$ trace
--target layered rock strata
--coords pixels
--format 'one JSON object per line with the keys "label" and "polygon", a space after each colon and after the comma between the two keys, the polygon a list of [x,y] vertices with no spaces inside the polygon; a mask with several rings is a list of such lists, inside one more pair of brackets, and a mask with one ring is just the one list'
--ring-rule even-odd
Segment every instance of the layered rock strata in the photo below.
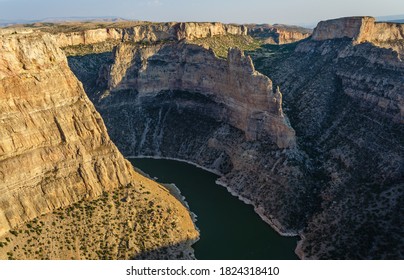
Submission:
{"label": "layered rock strata", "polygon": [[[0,223],[0,236],[18,225],[59,208],[63,208],[83,200],[90,200],[116,188],[137,184],[140,179],[149,182],[146,178],[135,173],[130,164],[123,157],[108,136],[103,120],[87,97],[81,84],[69,69],[64,53],[60,50],[51,35],[38,33],[31,34],[11,34],[0,37]],[[161,203],[171,205],[183,222],[183,226],[176,234],[161,242],[160,246],[195,239],[198,234],[195,230],[189,214],[184,206],[156,184],[144,183],[144,188]],[[144,234],[152,234],[146,229]],[[163,192],[165,198],[159,198]]]}
{"label": "layered rock strata", "polygon": [[[126,155],[143,155],[187,159],[221,173],[220,182],[245,201],[254,204],[257,212],[283,234],[294,234],[303,229],[297,253],[303,258],[402,258],[403,246],[400,207],[403,202],[403,97],[403,77],[401,25],[374,23],[370,17],[336,20],[320,23],[312,39],[270,55],[254,53],[257,67],[282,88],[293,127],[297,130],[300,151],[296,149],[280,150],[277,138],[257,136],[257,129],[249,129],[249,113],[239,117],[238,112],[249,112],[255,102],[244,96],[247,87],[230,85],[231,92],[216,84],[232,73],[247,82],[246,75],[254,76],[254,68],[248,66],[252,62],[236,51],[230,52],[227,63],[210,57],[209,52],[195,47],[181,47],[175,53],[170,45],[145,48],[122,46],[120,57],[104,54],[70,58],[70,64],[76,74],[91,85],[90,95],[102,113],[113,139]],[[106,157],[121,158],[105,133],[105,129],[76,81],[70,85],[54,69],[64,73],[67,66],[58,55],[48,55],[57,52],[50,38],[45,39],[47,51],[38,56],[36,49],[44,46],[31,39],[38,35],[10,35],[2,44],[1,92],[4,98],[0,149],[1,177],[9,183],[0,185],[7,198],[2,200],[0,205],[5,208],[2,225],[6,231],[10,226],[10,220],[18,223],[45,211],[51,211],[55,205],[66,205],[72,201],[92,196],[100,190],[108,189],[108,183],[130,182],[130,170],[106,172],[102,165],[109,166]],[[40,92],[67,83],[60,88],[74,89],[80,97],[76,99],[70,91],[41,96],[31,95],[27,98],[28,88]],[[69,121],[70,111],[63,107],[67,103],[78,117],[87,121],[77,124],[80,137],[73,134]],[[198,68],[218,76],[218,80],[208,76],[208,86],[203,78],[192,84],[188,75],[198,72]],[[57,195],[50,194],[53,189],[60,190],[52,182],[67,180],[67,176],[77,183],[77,189],[62,188]],[[31,122],[45,124],[36,114],[43,114],[51,134],[47,143],[47,133],[33,131]],[[261,105],[263,94],[257,100],[268,115],[281,117],[282,113],[264,97],[264,109]],[[37,176],[43,177],[38,207],[26,196],[36,196]],[[32,171],[15,174],[10,171],[17,165],[30,165]],[[270,89],[269,94],[275,104],[280,101],[279,95],[265,80]],[[212,71],[215,67],[206,68],[199,60],[220,66],[220,71]],[[16,89],[18,99],[11,97],[5,89]],[[62,117],[54,110],[48,114],[55,104],[61,109]],[[30,136],[28,140],[21,136],[27,128]],[[249,106],[242,111],[238,105],[246,102]],[[57,169],[46,166],[45,161],[50,161]],[[277,130],[262,130],[270,136]],[[51,82],[50,75],[56,77],[57,85]],[[77,174],[83,174],[81,166],[86,170],[82,179]],[[97,187],[96,180],[106,183]],[[249,131],[255,131],[247,142]],[[84,104],[75,111],[75,104]],[[36,48],[24,48],[28,43]],[[80,142],[81,137],[92,140]],[[248,71],[240,71],[240,65]],[[74,165],[77,160],[82,166]],[[154,78],[158,85],[151,83]]]}
{"label": "layered rock strata", "polygon": [[312,39],[318,41],[342,38],[349,38],[353,40],[355,44],[359,44],[368,42],[380,47],[387,48],[391,48],[402,54],[404,53],[404,49],[403,45],[404,39],[404,24],[396,23],[378,22],[372,17],[353,17],[349,18],[342,18],[320,22],[313,32]]}
{"label": "layered rock strata", "polygon": [[[349,18],[320,23],[313,35],[313,40],[308,40],[268,58],[265,52],[251,54],[258,70],[266,74],[277,84],[281,86],[291,123],[296,131],[299,147],[312,159],[313,169],[317,170],[316,177],[320,206],[315,214],[308,219],[308,224],[302,233],[304,237],[297,251],[302,258],[381,259],[402,258],[404,244],[402,226],[403,218],[399,210],[404,198],[403,172],[404,168],[403,117],[404,65],[399,54],[392,47],[403,44],[400,37],[391,41],[384,41],[387,45],[380,47],[372,37],[365,34],[364,26],[373,22],[371,18]],[[397,25],[392,30],[386,29],[382,32],[385,37],[391,37]],[[366,35],[369,41],[359,43]]]}
{"label": "layered rock strata", "polygon": [[59,32],[54,35],[60,47],[80,45],[85,45],[105,42],[109,40],[125,42],[146,42],[169,41],[177,41],[185,39],[191,40],[199,38],[210,37],[218,35],[226,35],[230,34],[235,35],[247,35],[247,29],[243,26],[218,23],[181,23],[171,22],[159,24],[155,23],[151,24],[140,24],[129,27],[121,28],[105,28],[85,30],[76,32]]}
{"label": "layered rock strata", "polygon": [[252,140],[269,137],[281,148],[293,147],[295,142],[293,129],[289,126],[286,118],[282,111],[282,95],[279,90],[273,88],[272,81],[255,70],[250,58],[245,56],[239,49],[233,49],[229,51],[227,60],[223,60],[216,57],[213,52],[195,45],[185,44],[172,44],[141,48],[123,44],[116,49],[114,63],[111,68],[108,80],[108,87],[110,91],[125,90],[131,89],[135,90],[141,95],[157,93],[164,91],[185,91],[202,93],[218,103],[224,105],[226,122],[245,132],[247,139]]}
{"label": "layered rock strata", "polygon": [[[313,190],[306,190],[307,181],[302,180],[307,171],[304,162],[306,157],[294,148],[294,133],[288,123],[281,106],[281,95],[279,90],[275,90],[270,80],[255,71],[250,59],[237,50],[231,50],[227,60],[219,59],[210,51],[195,45],[173,44],[142,47],[123,44],[117,48],[114,54],[105,53],[85,56],[69,57],[69,64],[74,72],[85,84],[91,98],[102,115],[113,140],[126,156],[146,156],[181,159],[193,162],[221,174],[220,183],[228,187],[230,191],[244,201],[254,205],[257,212],[280,233],[286,235],[296,235],[301,228],[309,206],[314,201],[306,199]],[[284,200],[296,202],[293,207],[285,207]]]}
{"label": "layered rock strata", "polygon": [[308,38],[311,34],[312,30],[294,26],[272,25],[263,24],[261,25],[248,25],[248,34],[254,38],[261,40],[267,44],[276,44],[280,45],[293,43]]}
{"label": "layered rock strata", "polygon": [[[150,59],[141,59],[144,54],[135,47],[119,60],[122,67],[114,69],[117,80],[112,79],[109,70],[118,66],[114,60],[119,59],[111,54],[90,55],[86,57],[69,57],[69,63],[76,75],[86,81],[90,94],[110,130],[111,136],[124,154],[179,158],[191,161],[222,174],[220,181],[234,194],[255,206],[256,211],[282,234],[300,234],[304,238],[296,252],[303,258],[347,259],[384,258],[402,258],[403,246],[400,209],[403,199],[403,175],[402,94],[403,76],[401,55],[390,46],[402,46],[401,39],[385,42],[382,48],[372,42],[355,43],[353,32],[346,36],[334,36],[344,33],[343,26],[353,26],[344,22],[334,35],[326,35],[294,45],[266,46],[252,54],[258,69],[270,77],[282,90],[286,104],[285,109],[297,134],[297,149],[280,149],[269,136],[246,142],[244,130],[229,122],[227,104],[203,92],[175,91],[151,92],[155,90],[168,89],[174,81],[165,81],[164,76],[176,78],[191,58],[174,68],[170,61],[179,61],[171,52],[163,52],[161,46],[149,47]],[[199,57],[200,53],[196,50],[187,56]],[[103,95],[99,93],[108,89],[108,80],[111,91]],[[164,86],[151,84],[154,79]],[[194,62],[192,66],[205,67]],[[144,82],[146,91],[141,92]]]}

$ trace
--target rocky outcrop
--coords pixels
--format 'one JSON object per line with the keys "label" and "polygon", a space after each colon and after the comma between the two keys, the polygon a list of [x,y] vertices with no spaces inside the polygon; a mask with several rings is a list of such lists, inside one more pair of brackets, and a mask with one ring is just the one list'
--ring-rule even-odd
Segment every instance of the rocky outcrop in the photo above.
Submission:
{"label": "rocky outcrop", "polygon": [[114,63],[111,68],[108,83],[109,91],[134,89],[141,95],[158,93],[164,91],[185,91],[203,93],[216,102],[222,104],[226,111],[224,115],[225,121],[244,132],[248,140],[254,140],[269,137],[281,148],[289,148],[294,146],[295,142],[293,129],[289,126],[286,118],[282,110],[282,95],[278,89],[274,89],[271,80],[255,70],[250,58],[245,56],[239,49],[233,49],[229,51],[227,60],[217,58],[213,52],[199,46],[187,44],[172,44],[140,48],[125,44],[118,47],[115,53]]}
{"label": "rocky outcrop", "polygon": [[103,28],[86,30],[74,32],[57,32],[53,35],[56,39],[60,47],[101,43],[109,40],[125,42],[147,42],[170,41],[177,41],[185,39],[189,40],[220,35],[246,35],[247,31],[244,26],[224,24],[220,23],[195,23],[191,22],[181,23],[169,22],[171,23],[157,23],[135,24],[131,27],[115,28]]}
{"label": "rocky outcrop", "polygon": [[103,28],[101,29],[87,30],[76,32],[65,33],[63,32],[53,35],[57,42],[60,47],[72,46],[81,45],[86,45],[90,44],[101,43],[109,40],[120,41],[123,39],[123,31],[118,29],[111,29]]}
{"label": "rocky outcrop", "polygon": [[404,24],[396,23],[376,22],[374,17],[350,17],[348,18],[342,18],[320,22],[316,28],[315,28],[312,36],[313,40],[319,41],[332,39],[345,38],[349,38],[353,40],[355,44],[358,44],[368,42],[380,47],[387,48],[391,48],[402,54],[404,52],[404,48],[402,43],[404,39]]}
{"label": "rocky outcrop", "polygon": [[190,40],[201,38],[216,36],[221,35],[247,35],[247,30],[245,26],[241,25],[237,25],[217,23],[203,23],[187,22],[185,23],[178,23],[174,25],[174,28],[177,40],[187,39]]}
{"label": "rocky outcrop", "polygon": [[311,35],[312,30],[303,28],[302,27],[281,25],[271,25],[264,24],[260,25],[248,25],[248,34],[254,38],[261,40],[267,44],[280,44],[278,45],[293,43],[305,39]]}
{"label": "rocky outcrop", "polygon": [[[125,155],[139,155],[177,158],[191,161],[221,174],[220,182],[241,199],[252,204],[260,215],[282,234],[291,235],[300,233],[303,238],[296,253],[303,258],[346,259],[385,258],[402,258],[403,246],[400,207],[403,201],[403,165],[402,90],[403,80],[402,61],[397,51],[381,48],[370,42],[356,44],[350,37],[306,40],[300,43],[276,47],[265,46],[250,53],[257,68],[281,88],[285,102],[284,107],[297,134],[297,148],[282,150],[268,136],[246,142],[245,131],[229,123],[228,105],[203,92],[173,91],[152,92],[170,88],[181,89],[183,84],[187,85],[186,69],[213,71],[195,58],[200,58],[209,65],[217,62],[195,47],[189,48],[188,59],[180,59],[182,51],[170,52],[170,46],[156,46],[145,49],[126,47],[121,58],[115,56],[106,66],[102,59],[104,54],[85,57],[70,57],[69,62],[76,75],[91,84],[90,96],[100,111],[115,142]],[[222,71],[207,72],[216,74],[224,80],[231,63],[219,62]],[[106,69],[112,69],[116,78],[109,80],[111,91],[101,95],[97,93],[107,89],[109,73]],[[247,60],[237,55],[248,71]],[[230,84],[229,88],[239,93],[239,90]],[[202,81],[195,88],[204,86],[209,89]],[[204,79],[215,81],[210,76]],[[240,83],[239,88],[248,87]],[[113,59],[121,60],[118,65]],[[97,68],[90,61],[97,62]]]}
{"label": "rocky outcrop", "polygon": [[[363,26],[374,21],[370,18],[353,18],[333,21],[326,23],[320,23],[313,36],[313,40],[308,40],[268,58],[265,52],[251,54],[258,70],[269,76],[282,90],[287,112],[298,139],[298,145],[311,159],[313,173],[309,173],[306,179],[313,178],[313,187],[318,189],[317,210],[315,214],[308,218],[297,252],[301,258],[346,259],[401,259],[404,246],[402,229],[403,217],[399,213],[400,204],[404,201],[404,174],[403,115],[404,65],[398,53],[390,48],[379,47],[373,42],[356,42],[365,38]],[[386,28],[384,36],[388,37],[391,30]],[[396,43],[403,46],[403,42],[398,39]]]}
{"label": "rocky outcrop", "polygon": [[344,46],[336,51],[332,44],[315,41],[309,41],[299,45],[296,49],[296,53],[307,54],[314,51],[319,52],[326,58],[331,53],[335,53],[337,61],[346,61],[352,58],[364,68],[358,69],[354,69],[351,65],[339,69],[335,73],[345,93],[354,99],[359,101],[361,105],[373,110],[379,114],[383,115],[392,121],[400,123],[404,123],[404,100],[402,94],[404,85],[402,80],[403,64],[399,54],[392,49],[380,48],[369,43],[365,44],[353,44],[346,42],[341,44]]}
{"label": "rocky outcrop", "polygon": [[[220,173],[220,182],[241,199],[252,204],[260,215],[282,234],[303,236],[296,253],[303,258],[351,259],[382,258],[403,258],[404,249],[401,208],[404,200],[403,169],[403,74],[401,25],[376,23],[369,17],[334,20],[320,23],[312,38],[295,45],[280,46],[278,52],[267,53],[265,46],[252,54],[257,68],[271,79],[256,72],[250,58],[235,50],[231,50],[226,60],[218,59],[210,50],[182,43],[146,46],[120,45],[113,55],[106,53],[69,58],[69,64],[77,76],[81,78],[102,115],[114,141],[126,156],[140,155],[177,158],[191,161]],[[48,35],[33,34],[21,35],[9,34],[2,39],[0,55],[0,184],[0,223],[5,231],[13,225],[83,198],[92,198],[102,191],[131,182],[132,172],[108,137],[101,119],[85,96],[81,86],[68,70],[65,59]],[[178,33],[152,31],[139,36],[149,41],[166,39],[169,33],[175,40],[214,32],[208,27],[198,33],[191,25]],[[196,236],[190,226],[184,226],[186,232],[175,240],[188,239]],[[298,137],[290,127],[282,109],[282,98],[286,101],[285,110]],[[178,205],[179,216],[190,217]],[[121,196],[117,196],[111,203],[121,203]],[[126,33],[129,38],[136,38],[134,31]],[[133,199],[143,186],[138,184]],[[126,236],[126,231],[113,233]],[[102,209],[95,215],[104,216]],[[168,204],[179,205],[173,199]],[[280,86],[283,96],[274,84]]]}
{"label": "rocky outcrop", "polygon": [[[164,189],[135,172],[129,163],[123,157],[108,136],[103,120],[87,97],[81,84],[69,69],[65,55],[58,47],[52,36],[38,32],[31,34],[11,34],[0,37],[0,235],[25,222],[59,208],[67,207],[78,201],[93,199],[116,188],[137,185],[142,181],[142,188],[146,188],[148,193],[162,204],[170,205],[183,221],[183,227],[174,235],[166,240],[154,242],[154,246],[162,246],[196,238],[198,234],[195,230],[189,214],[185,207]],[[152,232],[145,228],[143,234],[151,236]]]}
{"label": "rocky outcrop", "polygon": [[0,36],[3,36],[13,34],[29,34],[34,32],[36,30],[29,28],[0,28]]}
{"label": "rocky outcrop", "polygon": [[[148,156],[174,158],[190,161],[221,174],[220,183],[227,186],[232,193],[255,207],[256,211],[280,233],[284,235],[296,235],[302,224],[309,202],[297,199],[307,195],[303,179],[305,170],[299,166],[304,160],[304,155],[293,149],[295,141],[293,129],[291,129],[282,110],[281,94],[268,78],[256,72],[250,58],[245,56],[237,49],[230,50],[226,60],[218,58],[211,51],[199,46],[180,43],[142,47],[122,44],[116,50],[110,64],[103,62],[103,57],[108,54],[97,54],[86,56],[69,57],[69,64],[76,75],[85,83],[91,98],[104,118],[112,139],[126,156]],[[293,207],[286,207],[281,197],[289,201],[298,201]],[[91,63],[99,63],[97,67]]]}
{"label": "rocky outcrop", "polygon": [[108,190],[116,186],[129,183],[131,177],[129,167],[107,136],[102,120],[86,97],[79,82],[70,73],[63,54],[48,35],[29,36],[14,35],[1,38],[2,48],[0,53],[2,60],[0,67],[1,125],[0,159],[1,188],[1,234],[19,224],[60,207],[66,206],[86,196],[95,197],[104,190]]}
{"label": "rocky outcrop", "polygon": [[[171,46],[167,46],[166,53],[160,52],[146,60],[144,66],[147,71],[147,76],[138,71],[131,71],[139,68],[142,60],[137,58],[141,50],[134,48],[136,55],[133,61],[134,52],[125,52],[128,56],[127,65],[121,69],[127,69],[128,77],[116,82],[116,86],[123,85],[109,92],[104,80],[106,68],[113,68],[119,64],[105,65],[104,53],[85,56],[69,57],[69,64],[76,75],[87,84],[89,95],[103,117],[113,140],[125,156],[146,156],[181,159],[192,162],[221,174],[220,183],[228,187],[229,191],[244,201],[254,205],[257,212],[282,235],[296,235],[302,227],[310,206],[311,202],[303,199],[316,188],[306,188],[308,183],[304,180],[306,172],[304,162],[306,157],[295,149],[280,149],[271,135],[254,140],[246,140],[245,132],[229,123],[230,102],[226,104],[220,101],[210,93],[172,90],[157,92],[146,91],[141,93],[137,92],[137,77],[132,74],[144,75],[142,81],[151,89],[161,90],[159,84],[165,86],[170,83],[164,77],[176,77],[171,73],[177,69],[211,69],[217,65],[223,65],[221,78],[229,66],[229,62],[223,60],[219,63],[211,66],[202,64],[199,60],[209,63],[217,63],[217,58],[211,60],[212,53],[197,46],[185,47],[189,53],[188,61],[182,66],[169,61],[177,61],[175,57],[182,56],[181,46],[176,47],[174,53]],[[233,50],[237,60],[251,61]],[[285,201],[295,201],[293,207],[285,207]],[[125,65],[125,59],[121,56],[119,65]],[[239,81],[249,81],[244,76]],[[238,85],[242,88],[248,88],[248,85]],[[192,71],[186,75],[193,75]],[[93,63],[98,63],[98,68]]]}
{"label": "rocky outcrop", "polygon": [[278,44],[287,44],[296,42],[308,38],[310,35],[310,33],[301,33],[296,31],[278,30],[277,31],[279,35],[278,40]]}
{"label": "rocky outcrop", "polygon": [[324,40],[344,38],[348,38],[356,40],[360,37],[362,32],[363,32],[362,27],[374,23],[375,19],[370,17],[349,17],[345,18],[341,18],[330,20],[325,21],[321,21],[314,30],[312,35],[312,39],[319,41]]}

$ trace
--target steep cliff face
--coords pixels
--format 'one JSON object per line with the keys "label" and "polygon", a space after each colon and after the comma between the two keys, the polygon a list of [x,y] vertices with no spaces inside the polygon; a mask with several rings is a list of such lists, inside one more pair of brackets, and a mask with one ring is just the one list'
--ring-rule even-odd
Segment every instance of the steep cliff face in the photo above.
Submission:
{"label": "steep cliff face", "polygon": [[66,206],[86,196],[95,197],[105,190],[129,183],[130,177],[129,167],[107,136],[102,120],[86,97],[79,82],[70,73],[64,56],[48,35],[40,36],[16,36],[1,37],[2,42],[0,71],[1,87],[1,136],[0,148],[1,172],[1,234],[20,223],[60,207]]}
{"label": "steep cliff face", "polygon": [[227,60],[219,59],[210,51],[196,45],[184,44],[174,44],[141,48],[123,44],[118,47],[116,51],[108,82],[108,86],[110,91],[134,89],[141,95],[150,94],[173,90],[203,93],[216,102],[223,105],[227,111],[223,116],[228,123],[245,132],[247,139],[252,140],[269,137],[281,148],[293,147],[295,142],[293,129],[289,126],[287,120],[282,111],[282,96],[279,89],[274,89],[270,80],[255,70],[250,58],[245,56],[242,52],[236,49],[230,50]]}
{"label": "steep cliff face", "polygon": [[[87,97],[80,83],[69,69],[66,58],[50,35],[36,32],[31,34],[11,34],[0,37],[0,198],[0,235],[17,226],[34,218],[82,200],[91,200],[113,189],[137,183],[136,180],[149,181],[134,172],[131,166],[123,157],[108,136],[103,120]],[[180,212],[187,225],[172,238],[179,241],[197,237],[197,232],[189,227],[192,222],[188,212],[177,200],[168,195],[166,202]],[[158,186],[149,184],[148,188],[154,196],[159,197]]]}
{"label": "steep cliff face", "polygon": [[105,42],[109,40],[115,41],[119,41],[123,39],[123,30],[116,29],[102,28],[103,29],[86,30],[77,32],[63,33],[63,32],[53,35],[57,42],[60,48],[61,47],[92,44]]}
{"label": "steep cliff face", "polygon": [[320,22],[313,32],[312,39],[318,41],[342,38],[349,38],[353,40],[355,44],[358,44],[368,42],[380,47],[387,48],[391,48],[402,54],[404,53],[403,40],[404,42],[404,24],[396,23],[389,23],[375,22],[375,18],[371,17],[350,17],[324,21]]}
{"label": "steep cliff face", "polygon": [[[214,98],[214,85],[204,84],[205,80],[215,82],[214,77],[204,77],[192,85],[185,69],[198,73],[198,67],[225,80],[228,71],[241,63],[247,69],[239,80],[244,82],[246,73],[252,73],[251,61],[231,51],[227,62],[210,59],[209,52],[193,47],[173,52],[168,45],[143,48],[121,46],[122,56],[96,55],[69,58],[69,63],[76,75],[86,81],[90,94],[110,130],[111,136],[124,154],[179,158],[191,161],[221,173],[220,181],[243,200],[253,204],[257,212],[283,234],[301,234],[303,238],[296,253],[303,258],[361,259],[366,258],[402,258],[403,246],[402,218],[400,207],[403,202],[403,147],[402,108],[403,66],[399,53],[370,41],[359,43],[354,40],[357,18],[351,23],[337,24],[334,37],[320,31],[313,40],[282,46],[264,46],[259,50],[251,53],[259,71],[266,74],[284,93],[285,109],[297,134],[297,148],[284,150],[275,145],[274,140],[266,137],[246,140],[244,127],[230,122],[229,112],[235,108],[239,99],[248,104],[249,100],[233,96],[249,86],[233,80],[240,89],[228,82],[232,98],[225,101]],[[386,44],[399,47],[403,44],[399,38]],[[219,65],[221,71],[212,71],[216,67],[202,65],[201,60],[206,64]],[[103,56],[108,56],[111,62],[102,63]],[[108,89],[109,84],[110,91],[101,96],[100,92]],[[229,63],[233,59],[235,66]]]}
{"label": "steep cliff face", "polygon": [[360,35],[362,31],[362,26],[367,25],[370,23],[374,23],[374,18],[368,17],[349,17],[345,18],[340,18],[332,20],[321,21],[314,30],[312,35],[312,39],[317,41],[324,40],[335,39],[347,37],[356,40]]}
{"label": "steep cliff face", "polygon": [[[124,44],[119,46],[112,58],[107,54],[97,54],[85,56],[69,57],[69,64],[74,72],[85,84],[91,98],[102,115],[113,140],[126,156],[150,156],[183,159],[193,162],[222,174],[220,182],[228,187],[231,192],[247,202],[253,204],[260,215],[282,234],[295,236],[302,227],[310,206],[313,202],[306,187],[310,183],[302,180],[306,173],[305,156],[294,148],[294,133],[288,124],[282,110],[280,92],[274,89],[271,80],[255,71],[250,59],[234,48],[230,51],[227,60],[217,58],[212,52],[199,46],[180,43],[143,47]],[[285,207],[284,201],[281,197],[288,201],[294,201],[294,207]],[[109,65],[108,60],[102,60],[106,55],[111,59]]]}
{"label": "steep cliff face", "polygon": [[278,41],[279,43],[277,44],[287,44],[296,42],[307,38],[312,34],[308,33],[303,33],[296,31],[281,30],[277,30],[278,35],[279,33]]}
{"label": "steep cliff face", "polygon": [[[269,76],[282,90],[287,107],[285,109],[296,132],[299,146],[312,160],[320,195],[317,200],[322,203],[315,215],[308,219],[308,225],[303,232],[304,238],[297,251],[302,258],[346,258],[351,259],[376,258],[401,258],[404,244],[402,237],[402,227],[403,219],[398,210],[404,198],[403,172],[404,154],[403,115],[404,65],[398,53],[390,48],[379,47],[372,41],[359,43],[351,39],[365,38],[361,32],[364,22],[374,22],[368,18],[352,18],[320,23],[314,32],[312,39],[293,46],[268,58],[265,50],[251,54],[258,69]],[[388,44],[403,46],[402,40],[398,38]],[[391,32],[386,28],[386,37]]]}
{"label": "steep cliff face", "polygon": [[231,34],[234,35],[247,35],[247,29],[243,26],[218,23],[191,23],[193,22],[179,23],[171,22],[169,23],[137,24],[133,24],[133,26],[120,28],[103,28],[86,30],[75,32],[62,32],[58,31],[54,35],[60,47],[80,45],[85,45],[105,42],[109,40],[125,42],[139,42],[144,41],[148,42],[167,41],[177,41],[185,39],[189,39],[190,40],[200,38]]}
{"label": "steep cliff face", "polygon": [[222,35],[247,35],[247,28],[242,25],[236,25],[217,23],[198,23],[188,22],[186,23],[177,23],[174,27],[175,32],[177,40],[187,39],[190,40],[207,37]]}
{"label": "steep cliff face", "polygon": [[262,40],[265,44],[287,44],[296,42],[305,39],[311,35],[312,30],[303,28],[302,27],[281,25],[271,25],[264,24],[260,25],[248,25],[248,34],[254,38]]}
{"label": "steep cliff face", "polygon": [[[402,78],[400,74],[403,72],[403,65],[401,55],[404,49],[404,25],[391,23],[375,23],[375,19],[370,17],[360,17],[356,18],[345,18],[323,22],[320,22],[313,34],[313,42],[309,42],[299,45],[296,50],[298,52],[307,53],[314,49],[322,51],[324,56],[333,51],[332,45],[325,43],[317,43],[314,41],[323,41],[327,39],[331,39],[352,38],[354,47],[349,44],[337,51],[336,56],[339,61],[347,61],[348,58],[352,58],[366,68],[358,69],[354,69],[351,65],[338,70],[336,74],[340,80],[341,84],[346,94],[355,99],[360,101],[362,105],[367,106],[376,110],[380,113],[399,123],[404,121],[404,103],[402,94],[403,88]],[[380,48],[371,47],[375,46]]]}

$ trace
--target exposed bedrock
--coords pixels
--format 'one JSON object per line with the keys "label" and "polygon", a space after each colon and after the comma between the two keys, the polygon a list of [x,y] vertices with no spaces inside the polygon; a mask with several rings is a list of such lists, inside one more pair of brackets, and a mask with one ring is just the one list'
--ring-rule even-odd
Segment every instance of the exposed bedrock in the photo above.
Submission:
{"label": "exposed bedrock", "polygon": [[[355,18],[320,23],[314,34],[324,34],[323,40],[308,40],[289,48],[288,53],[284,52],[280,55],[269,58],[258,52],[251,54],[257,68],[268,76],[281,87],[286,107],[285,109],[296,132],[299,147],[310,156],[323,181],[320,192],[321,209],[311,218],[308,226],[303,232],[304,239],[300,244],[298,252],[302,258],[346,258],[350,259],[379,258],[402,258],[404,244],[402,227],[403,219],[400,208],[404,200],[404,150],[403,119],[404,65],[398,53],[391,48],[378,46],[371,42],[356,43],[351,40],[356,33],[340,36],[335,34],[344,34],[349,31],[344,28],[350,20],[363,22]],[[401,44],[399,39],[388,42],[393,46]],[[325,25],[330,33],[332,29],[334,34],[326,33]],[[325,32],[318,33],[319,28]]]}
{"label": "exposed bedrock", "polygon": [[[264,24],[258,25],[252,24],[248,25],[226,24],[215,22],[175,22],[159,23],[141,22],[123,21],[119,23],[108,22],[102,23],[94,23],[88,22],[77,25],[70,23],[40,24],[30,25],[24,32],[31,32],[38,30],[51,33],[61,48],[68,47],[88,45],[96,45],[102,43],[113,44],[115,45],[120,42],[145,42],[143,43],[189,40],[193,40],[210,37],[231,35],[240,36],[250,36],[270,44],[287,44],[302,40],[310,36],[313,30],[296,26],[281,25],[277,24],[273,25]],[[10,28],[9,31],[13,32],[14,28]]]}
{"label": "exposed bedrock", "polygon": [[[118,47],[109,66],[105,66],[99,58],[109,55],[101,54],[69,58],[69,64],[78,77],[84,77],[87,82],[89,93],[103,117],[113,140],[126,156],[151,156],[175,158],[191,161],[223,175],[219,181],[229,187],[230,191],[255,206],[257,211],[282,234],[295,235],[303,226],[313,201],[311,197],[317,189],[308,187],[308,183],[302,181],[305,174],[309,172],[309,163],[305,161],[305,156],[295,149],[295,141],[294,132],[283,113],[281,94],[267,77],[255,71],[251,60],[236,49],[231,50],[227,60],[219,59],[210,51],[198,46],[180,43],[161,46],[137,47],[124,44]],[[90,61],[98,61],[100,72],[92,71],[94,65],[90,67]]]}
{"label": "exposed bedrock", "polygon": [[224,107],[224,111],[220,116],[224,121],[244,132],[248,140],[253,140],[265,138],[272,140],[281,148],[293,147],[295,143],[294,133],[282,111],[282,95],[279,90],[273,88],[272,81],[255,70],[250,58],[245,56],[239,49],[230,49],[227,60],[217,58],[213,52],[199,46],[187,44],[169,44],[150,47],[141,47],[124,44],[116,48],[114,62],[111,68],[108,79],[108,87],[110,91],[127,90],[136,90],[141,96],[166,91],[171,91],[175,90],[201,93]]}
{"label": "exposed bedrock", "polygon": [[348,38],[352,39],[355,44],[358,44],[368,42],[380,47],[391,48],[402,54],[404,53],[404,24],[396,23],[376,22],[375,18],[371,17],[351,17],[347,18],[342,18],[320,22],[313,32],[312,36],[313,40],[321,41],[322,40]]}
{"label": "exposed bedrock", "polygon": [[[0,235],[25,222],[59,208],[68,206],[79,201],[94,199],[103,193],[119,187],[125,187],[131,184],[136,185],[141,181],[150,192],[151,196],[163,204],[171,205],[183,222],[181,230],[177,231],[159,245],[166,245],[170,242],[176,243],[197,238],[198,234],[195,229],[190,215],[185,207],[160,186],[135,172],[129,162],[125,160],[108,136],[103,120],[87,97],[81,84],[70,70],[65,56],[50,35],[41,33],[11,34],[0,37]],[[145,229],[146,234],[152,235],[151,230]],[[157,240],[153,246],[159,246]],[[160,229],[164,227],[164,220]]]}
{"label": "exposed bedrock", "polygon": [[[300,257],[332,259],[401,258],[404,251],[401,207],[404,198],[403,103],[403,63],[401,59],[402,37],[392,36],[401,26],[387,24],[386,35],[363,35],[363,26],[373,21],[367,17],[321,22],[310,40],[279,47],[265,46],[251,54],[257,68],[282,89],[284,103],[282,111],[276,109],[280,99],[271,82],[270,99],[259,93],[257,106],[271,117],[257,123],[277,124],[286,111],[297,136],[295,148],[281,149],[274,129],[266,129],[266,125],[259,126],[258,132],[265,132],[268,136],[249,137],[249,107],[254,108],[255,104],[239,93],[245,92],[251,82],[251,61],[233,50],[226,61],[215,59],[208,51],[195,47],[154,46],[143,48],[122,45],[114,54],[108,53],[69,58],[69,64],[77,76],[81,79],[102,115],[114,141],[125,155],[170,157],[188,160],[222,173],[220,181],[227,185],[232,193],[255,205],[257,211],[283,234],[300,234],[304,237],[297,250]],[[245,69],[232,72],[231,56],[235,54]],[[243,107],[231,104],[246,103],[243,111],[234,118],[231,114]],[[236,75],[239,80],[227,80],[228,72]],[[207,74],[201,80],[197,73],[203,70]],[[289,127],[284,117],[281,128]]]}
{"label": "exposed bedrock", "polygon": [[0,147],[1,201],[0,224],[2,233],[22,222],[29,220],[57,208],[68,205],[86,196],[94,197],[116,185],[127,184],[130,180],[129,166],[109,139],[101,118],[87,98],[80,84],[68,68],[64,54],[57,47],[49,35],[23,36],[15,35],[1,38],[0,91],[1,105]]}
{"label": "exposed bedrock", "polygon": [[261,40],[267,44],[278,44],[280,45],[293,43],[305,39],[311,35],[312,30],[296,26],[278,25],[274,25],[263,24],[259,25],[248,25],[248,35]]}
{"label": "exposed bedrock", "polygon": [[166,41],[177,41],[185,39],[189,40],[220,35],[247,35],[247,30],[245,26],[217,23],[200,23],[188,22],[184,23],[168,22],[170,23],[152,24],[145,23],[143,24],[134,24],[131,26],[119,28],[102,28],[85,30],[74,32],[60,32],[53,35],[56,39],[60,47],[92,44],[105,42],[109,40],[114,40],[124,42],[138,42],[145,41],[149,42]]}

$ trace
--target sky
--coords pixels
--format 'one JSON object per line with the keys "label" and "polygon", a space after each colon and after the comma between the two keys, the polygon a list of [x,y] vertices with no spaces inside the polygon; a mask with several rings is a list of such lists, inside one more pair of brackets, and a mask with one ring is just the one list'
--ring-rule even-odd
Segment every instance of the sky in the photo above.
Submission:
{"label": "sky", "polygon": [[307,25],[314,24],[321,20],[349,16],[361,15],[380,16],[404,14],[404,0],[398,0],[274,0],[152,0],[47,0],[0,0],[0,20],[39,20],[47,18],[72,17],[99,17],[112,16],[130,19],[154,21],[218,21],[226,23],[277,23]]}

